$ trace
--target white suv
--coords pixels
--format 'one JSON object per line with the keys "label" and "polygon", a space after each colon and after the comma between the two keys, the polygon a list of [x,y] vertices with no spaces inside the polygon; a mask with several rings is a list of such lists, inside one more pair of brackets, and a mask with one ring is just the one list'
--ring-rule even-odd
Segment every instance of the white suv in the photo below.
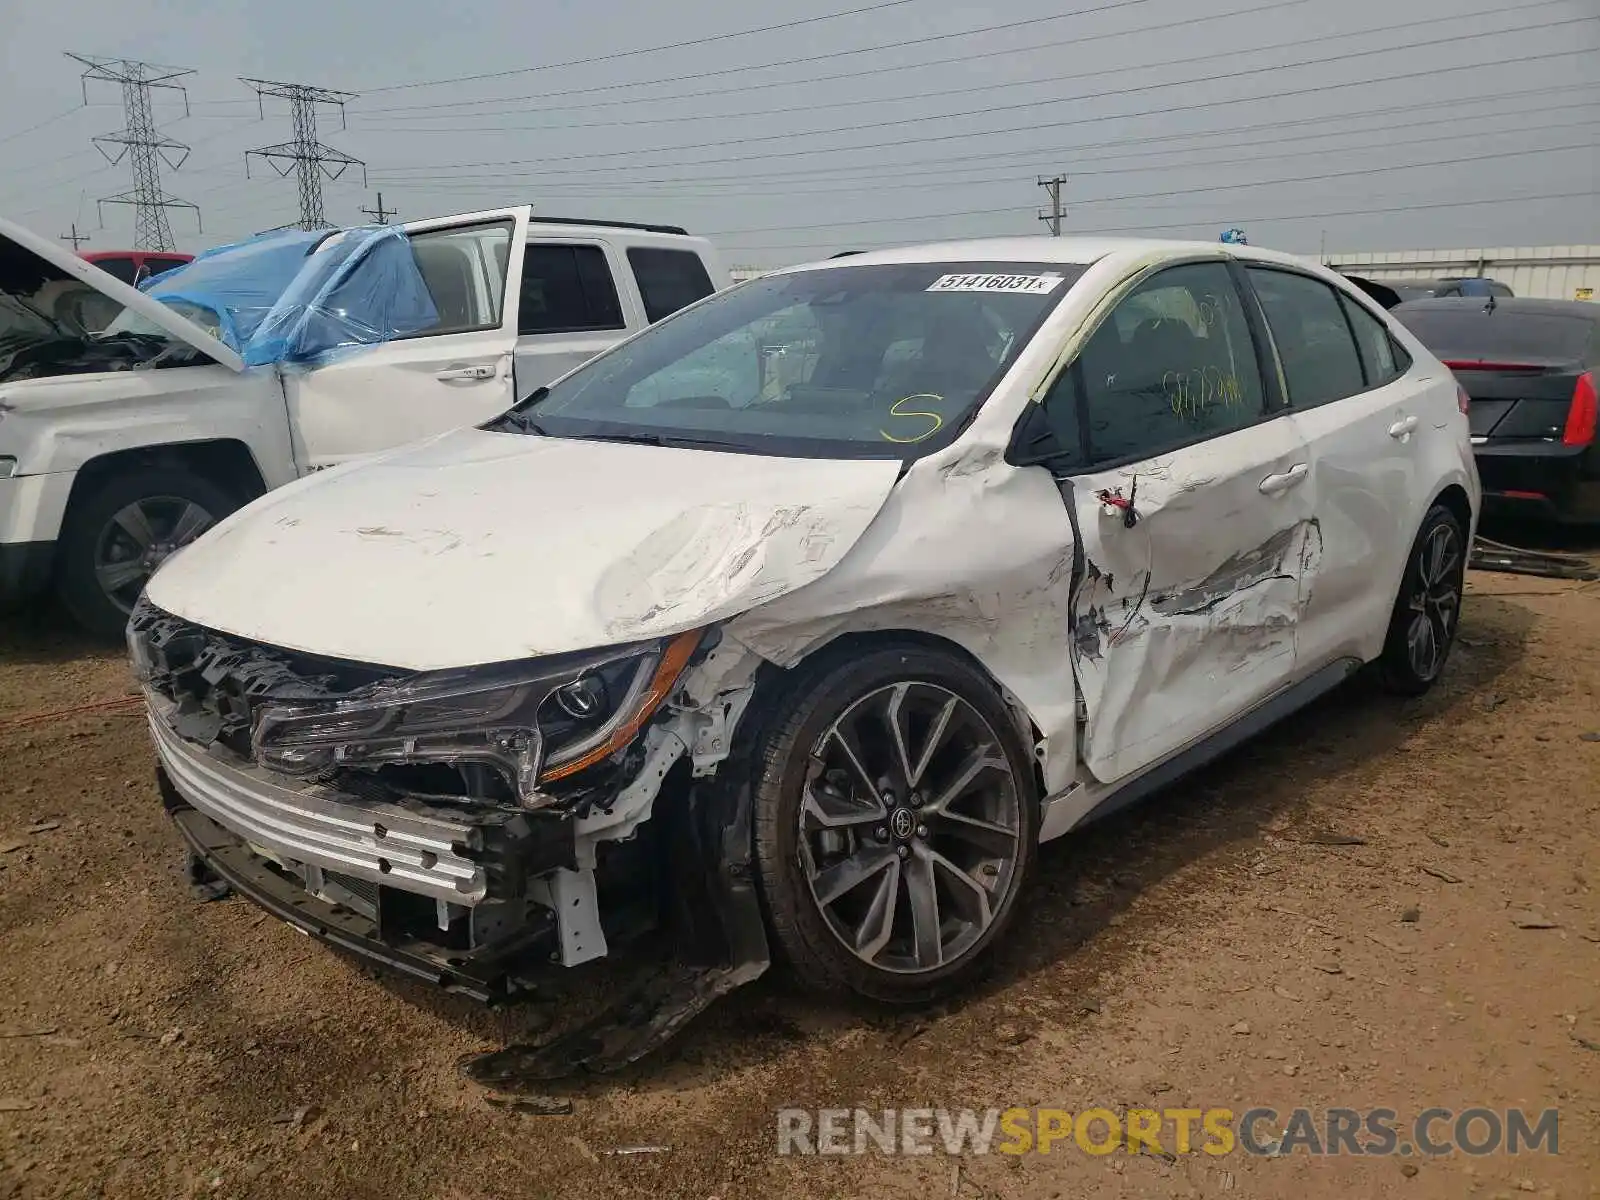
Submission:
{"label": "white suv", "polygon": [[[150,572],[171,552],[249,499],[314,470],[489,417],[625,337],[728,283],[713,247],[675,227],[536,218],[526,206],[409,222],[400,228],[415,261],[373,257],[342,261],[321,311],[295,314],[322,330],[332,325],[374,343],[323,361],[247,365],[237,339],[213,336],[236,322],[194,301],[190,273],[220,265],[214,257],[162,277],[151,295],[138,292],[49,240],[0,220],[0,604],[55,587],[75,615],[92,630],[117,636]],[[345,307],[355,296],[379,311],[404,282],[425,293],[428,320],[398,336],[383,334],[381,317]],[[230,286],[260,311],[280,299],[251,257],[259,242],[229,252]],[[294,244],[310,276],[333,260],[348,230]],[[103,332],[88,333],[74,320],[86,293],[116,317]]]}
{"label": "white suv", "polygon": [[1480,493],[1457,383],[1416,339],[1337,275],[1286,255],[1240,245],[1026,238],[869,253],[765,276],[703,301],[581,367],[493,422],[303,482],[239,512],[161,569],[129,629],[171,812],[195,853],[224,880],[297,925],[390,964],[484,997],[516,990],[542,960],[581,964],[661,922],[686,935],[704,969],[657,993],[646,1028],[659,1034],[766,964],[771,942],[806,982],[889,1001],[922,1001],[970,979],[1016,914],[1039,844],[1175,778],[1373,663],[1390,687],[1417,694],[1437,680],[1453,640]]}

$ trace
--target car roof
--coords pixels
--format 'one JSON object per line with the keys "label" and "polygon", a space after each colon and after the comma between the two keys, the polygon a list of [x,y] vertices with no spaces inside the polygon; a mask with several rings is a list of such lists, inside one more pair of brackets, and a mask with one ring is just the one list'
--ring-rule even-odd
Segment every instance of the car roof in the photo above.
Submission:
{"label": "car roof", "polygon": [[1253,261],[1288,263],[1305,266],[1308,261],[1289,254],[1246,245],[1195,240],[1034,236],[951,241],[846,253],[834,258],[786,267],[782,271],[946,262],[989,262],[1048,263],[1087,266],[1111,255],[1179,255],[1201,253]]}
{"label": "car roof", "polygon": [[[1512,311],[1524,313],[1578,317],[1600,323],[1600,305],[1585,301],[1494,296],[1496,311]],[[1457,311],[1464,312],[1484,309],[1487,297],[1482,296],[1460,297],[1453,296],[1420,298],[1406,302],[1394,310],[1397,314],[1403,308],[1406,312],[1429,311]]]}

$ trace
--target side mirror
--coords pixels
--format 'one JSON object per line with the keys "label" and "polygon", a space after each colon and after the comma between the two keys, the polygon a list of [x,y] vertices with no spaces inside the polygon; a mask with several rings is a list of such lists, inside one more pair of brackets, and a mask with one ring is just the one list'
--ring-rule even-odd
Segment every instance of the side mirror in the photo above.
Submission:
{"label": "side mirror", "polygon": [[1062,471],[1070,469],[1070,460],[1076,448],[1067,448],[1062,446],[1042,404],[1030,401],[1016,426],[1005,456],[1006,463],[1019,467],[1040,465]]}

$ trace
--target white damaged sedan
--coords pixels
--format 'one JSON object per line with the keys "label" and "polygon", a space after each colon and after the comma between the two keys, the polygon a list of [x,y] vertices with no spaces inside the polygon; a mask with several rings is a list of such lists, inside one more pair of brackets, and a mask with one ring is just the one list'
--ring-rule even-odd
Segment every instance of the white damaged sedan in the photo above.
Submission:
{"label": "white damaged sedan", "polygon": [[234,514],[159,570],[128,627],[169,809],[192,850],[196,878],[234,888],[297,926],[378,961],[489,1000],[518,993],[552,960],[569,967],[624,952],[653,962],[643,991],[555,1057],[596,1067],[637,1057],[715,997],[782,958],[805,983],[891,1002],[924,1001],[972,979],[1017,914],[1039,844],[1168,782],[1373,663],[1390,687],[1418,694],[1438,679],[1454,637],[1479,497],[1463,397],[1448,370],[1345,279],[1289,256],[1240,245],[1060,238],[969,242],[854,255],[764,276],[698,303],[595,358],[494,421],[300,480]]}

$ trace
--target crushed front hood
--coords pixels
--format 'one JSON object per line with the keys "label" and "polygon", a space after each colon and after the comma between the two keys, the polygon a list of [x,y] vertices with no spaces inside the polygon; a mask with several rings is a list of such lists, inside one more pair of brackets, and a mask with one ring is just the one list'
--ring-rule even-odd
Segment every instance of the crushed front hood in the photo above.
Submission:
{"label": "crushed front hood", "polygon": [[240,372],[245,364],[233,350],[178,313],[60,246],[12,222],[0,218],[0,291],[32,300],[58,284],[70,282],[87,287],[145,318],[173,339],[187,345],[219,363]]}
{"label": "crushed front hood", "polygon": [[152,604],[214,630],[324,656],[412,669],[430,669],[518,659],[662,636],[727,618],[801,587],[831,570],[864,532],[895,486],[901,464],[892,460],[809,460],[460,430],[385,456],[322,473],[266,495],[169,560],[148,586]]}

